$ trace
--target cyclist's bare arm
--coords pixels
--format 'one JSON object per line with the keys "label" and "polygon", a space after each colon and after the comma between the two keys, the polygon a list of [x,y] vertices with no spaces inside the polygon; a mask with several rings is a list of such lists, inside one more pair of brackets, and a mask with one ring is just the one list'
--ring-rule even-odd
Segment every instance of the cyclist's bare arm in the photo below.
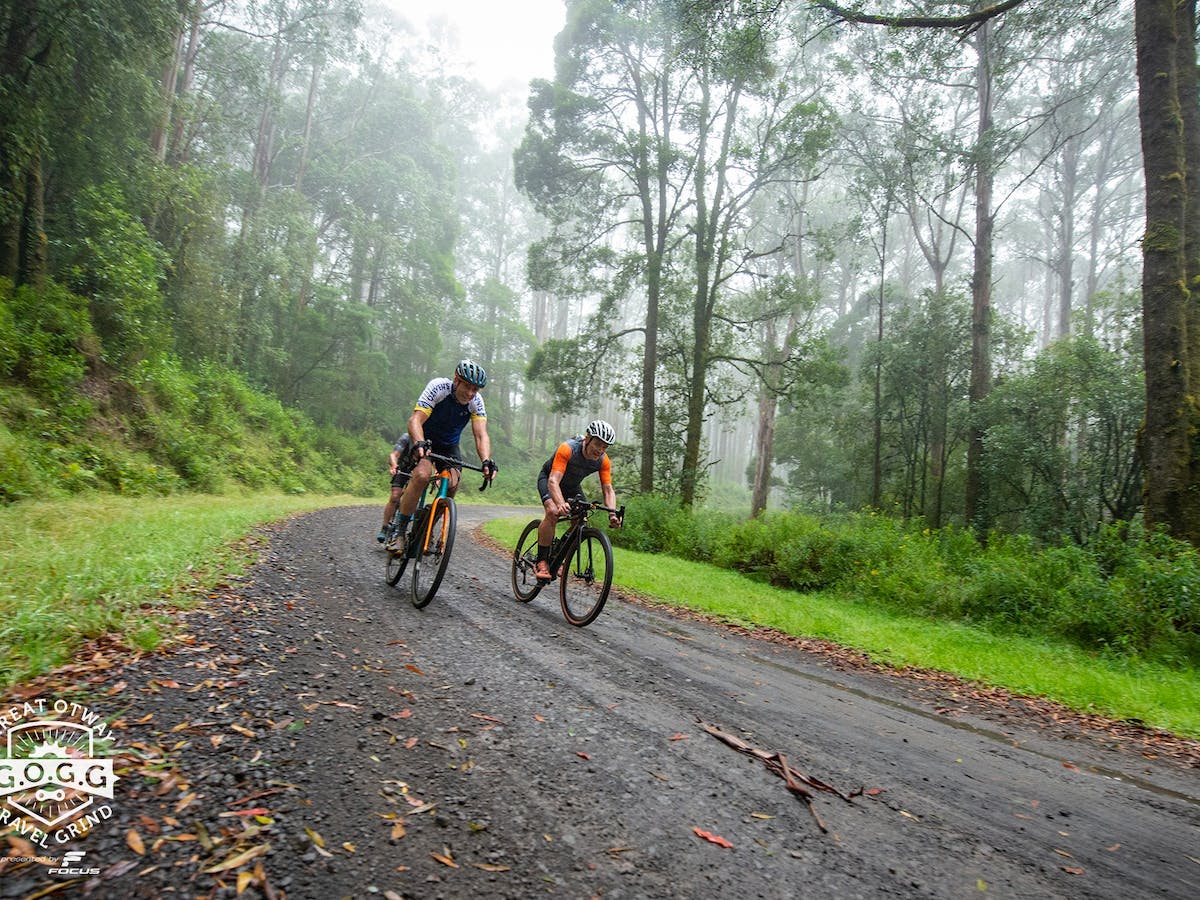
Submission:
{"label": "cyclist's bare arm", "polygon": [[564,473],[556,470],[552,469],[548,477],[547,484],[548,493],[550,494],[550,500],[554,505],[554,511],[560,516],[566,516],[570,514],[570,505],[565,499],[561,491],[560,483]]}
{"label": "cyclist's bare arm", "polygon": [[429,417],[429,413],[419,408],[414,410],[408,421],[408,433],[412,439],[414,448],[421,442],[425,441],[423,426]]}
{"label": "cyclist's bare arm", "polygon": [[[616,497],[614,487],[609,483],[602,485],[602,492],[605,506],[612,510],[616,509]],[[610,511],[609,514],[609,522],[610,526],[616,528],[621,526],[622,521],[618,514]]]}
{"label": "cyclist's bare arm", "polygon": [[481,462],[487,460],[491,459],[490,440],[487,430],[486,418],[472,418],[471,425],[477,451]]}

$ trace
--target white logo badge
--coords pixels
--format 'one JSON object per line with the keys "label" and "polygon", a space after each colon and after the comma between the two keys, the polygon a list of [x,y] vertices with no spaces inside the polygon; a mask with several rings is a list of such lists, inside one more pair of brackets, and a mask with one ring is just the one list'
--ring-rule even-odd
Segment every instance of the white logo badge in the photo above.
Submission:
{"label": "white logo badge", "polygon": [[96,824],[111,817],[112,808],[96,801],[113,799],[113,786],[118,778],[113,769],[113,760],[107,756],[112,740],[107,724],[88,708],[65,700],[48,701],[41,698],[0,710],[0,728],[4,728],[3,753],[0,763],[0,825],[12,824],[14,832],[45,849],[51,833],[60,845],[91,830]]}

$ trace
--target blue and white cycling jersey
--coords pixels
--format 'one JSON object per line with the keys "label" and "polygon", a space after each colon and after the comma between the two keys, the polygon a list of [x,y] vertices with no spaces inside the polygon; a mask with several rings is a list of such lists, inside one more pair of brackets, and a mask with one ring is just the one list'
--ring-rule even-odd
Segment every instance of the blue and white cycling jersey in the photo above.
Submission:
{"label": "blue and white cycling jersey", "polygon": [[486,419],[485,405],[481,395],[477,393],[467,404],[460,404],[453,395],[453,382],[451,378],[439,377],[429,381],[413,409],[425,412],[428,416],[423,428],[425,438],[435,445],[455,445],[459,443],[462,430],[468,422],[477,419]]}

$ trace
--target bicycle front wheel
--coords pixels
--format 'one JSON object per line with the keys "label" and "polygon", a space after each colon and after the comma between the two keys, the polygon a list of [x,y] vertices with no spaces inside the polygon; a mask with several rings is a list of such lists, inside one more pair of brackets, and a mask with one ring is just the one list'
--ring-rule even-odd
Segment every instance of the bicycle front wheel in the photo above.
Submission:
{"label": "bicycle front wheel", "polygon": [[423,608],[432,600],[442,581],[448,565],[454,541],[456,526],[456,508],[453,499],[445,496],[434,500],[425,527],[419,535],[414,535],[411,539],[421,541],[420,549],[413,559],[412,602],[415,607]]}
{"label": "bicycle front wheel", "polygon": [[580,627],[588,625],[600,614],[607,599],[611,585],[613,558],[611,544],[606,534],[595,528],[585,526],[568,554],[560,580],[560,598],[562,611],[568,623]]}
{"label": "bicycle front wheel", "polygon": [[527,525],[519,538],[512,562],[511,582],[514,595],[521,602],[530,602],[540,591],[544,583],[538,581],[535,574],[538,540],[537,533],[540,520],[534,519]]}

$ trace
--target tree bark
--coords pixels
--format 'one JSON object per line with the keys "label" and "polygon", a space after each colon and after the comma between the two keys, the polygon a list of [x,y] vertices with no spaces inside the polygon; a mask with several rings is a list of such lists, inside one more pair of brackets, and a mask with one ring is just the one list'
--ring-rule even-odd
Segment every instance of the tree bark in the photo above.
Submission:
{"label": "tree bark", "polygon": [[[1188,143],[1184,127],[1196,128],[1195,115],[1184,115],[1181,104],[1186,97],[1195,104],[1196,73],[1191,27],[1195,1],[1180,4],[1177,13],[1175,0],[1136,0],[1135,9],[1139,111],[1146,191],[1146,228],[1143,240],[1143,307],[1146,413],[1138,445],[1145,466],[1144,513],[1147,524],[1165,526],[1176,536],[1200,544],[1200,522],[1196,517],[1194,446],[1197,419],[1195,401],[1189,391],[1192,343],[1188,336],[1190,312],[1188,230],[1192,180],[1188,175]],[[1190,57],[1190,65],[1181,71],[1180,63]]]}
{"label": "tree bark", "polygon": [[978,54],[977,72],[978,124],[976,158],[976,218],[973,274],[972,279],[972,359],[969,395],[972,418],[968,448],[965,493],[965,522],[983,537],[990,526],[986,481],[982,469],[984,449],[984,427],[979,418],[981,407],[991,388],[991,356],[990,349],[992,250],[994,218],[991,208],[994,177],[992,157],[992,80],[990,68],[990,24],[986,23],[979,28],[976,45]]}

